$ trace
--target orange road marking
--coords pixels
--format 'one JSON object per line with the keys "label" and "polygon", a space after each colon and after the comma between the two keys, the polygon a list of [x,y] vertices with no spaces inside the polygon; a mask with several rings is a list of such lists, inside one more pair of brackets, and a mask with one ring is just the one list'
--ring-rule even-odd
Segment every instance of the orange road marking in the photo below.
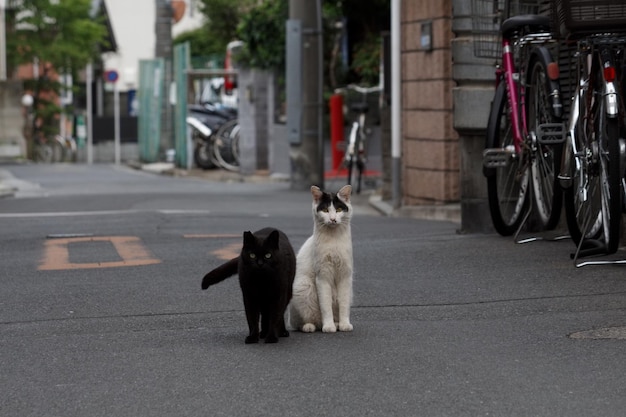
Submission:
{"label": "orange road marking", "polygon": [[234,258],[240,255],[241,251],[242,244],[239,242],[235,243],[232,243],[220,249],[211,252],[211,254],[222,260],[229,260]]}
{"label": "orange road marking", "polygon": [[[45,251],[43,259],[38,270],[55,270],[78,269],[109,268],[114,267],[141,266],[161,263],[161,260],[154,258],[150,252],[143,245],[138,237],[132,236],[111,236],[107,237],[86,237],[70,238],[49,240],[45,242]],[[80,242],[93,242],[96,241],[106,241],[111,242],[121,258],[121,261],[93,263],[71,263],[69,260],[69,244]]]}

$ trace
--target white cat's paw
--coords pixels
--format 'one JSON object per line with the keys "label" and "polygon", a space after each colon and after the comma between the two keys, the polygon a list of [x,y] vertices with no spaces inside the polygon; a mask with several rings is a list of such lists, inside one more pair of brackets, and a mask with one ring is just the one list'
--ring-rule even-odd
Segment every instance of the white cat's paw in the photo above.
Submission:
{"label": "white cat's paw", "polygon": [[353,327],[351,323],[347,322],[348,323],[340,323],[338,326],[338,330],[344,332],[349,332],[353,330]]}
{"label": "white cat's paw", "polygon": [[314,324],[310,323],[307,323],[303,325],[301,331],[307,333],[312,333],[316,331],[316,328]]}
{"label": "white cat's paw", "polygon": [[326,325],[325,325],[322,327],[322,331],[325,333],[333,333],[337,331],[337,328],[335,324],[333,322],[332,324]]}

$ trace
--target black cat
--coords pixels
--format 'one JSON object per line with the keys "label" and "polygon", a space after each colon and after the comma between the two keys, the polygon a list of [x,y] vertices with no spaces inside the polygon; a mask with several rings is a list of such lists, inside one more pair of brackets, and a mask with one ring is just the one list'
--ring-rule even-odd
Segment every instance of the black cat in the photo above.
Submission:
{"label": "black cat", "polygon": [[[245,344],[256,343],[263,337],[266,343],[278,343],[278,336],[285,337],[289,336],[284,320],[285,310],[292,297],[292,289],[296,266],[296,260],[294,251],[287,237],[282,231],[272,228],[264,228],[253,233],[246,231],[243,235],[243,245],[240,256],[225,263],[206,274],[201,282],[203,290],[233,275],[238,274],[241,287],[249,330],[249,334],[245,340]],[[261,331],[259,334],[259,319],[261,319]]]}

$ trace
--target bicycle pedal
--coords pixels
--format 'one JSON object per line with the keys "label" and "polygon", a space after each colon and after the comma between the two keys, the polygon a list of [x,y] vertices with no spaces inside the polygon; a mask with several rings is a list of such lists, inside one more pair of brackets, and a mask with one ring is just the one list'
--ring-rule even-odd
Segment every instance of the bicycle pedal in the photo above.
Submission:
{"label": "bicycle pedal", "polygon": [[488,148],[483,151],[483,163],[484,167],[489,168],[499,168],[508,166],[508,165],[512,159],[515,152],[513,150],[498,148]]}
{"label": "bicycle pedal", "polygon": [[565,141],[567,136],[567,132],[565,128],[565,124],[561,123],[544,123],[538,125],[536,131],[537,143],[545,145],[556,145],[561,144]]}

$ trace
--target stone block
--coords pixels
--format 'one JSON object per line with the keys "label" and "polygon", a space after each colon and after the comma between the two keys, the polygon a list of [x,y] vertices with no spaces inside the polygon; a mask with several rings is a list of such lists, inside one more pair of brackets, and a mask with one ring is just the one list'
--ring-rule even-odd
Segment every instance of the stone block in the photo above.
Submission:
{"label": "stone block", "polygon": [[494,91],[493,87],[458,87],[453,89],[454,109],[454,128],[458,131],[470,131],[483,130],[486,128],[492,100],[493,100]]}

